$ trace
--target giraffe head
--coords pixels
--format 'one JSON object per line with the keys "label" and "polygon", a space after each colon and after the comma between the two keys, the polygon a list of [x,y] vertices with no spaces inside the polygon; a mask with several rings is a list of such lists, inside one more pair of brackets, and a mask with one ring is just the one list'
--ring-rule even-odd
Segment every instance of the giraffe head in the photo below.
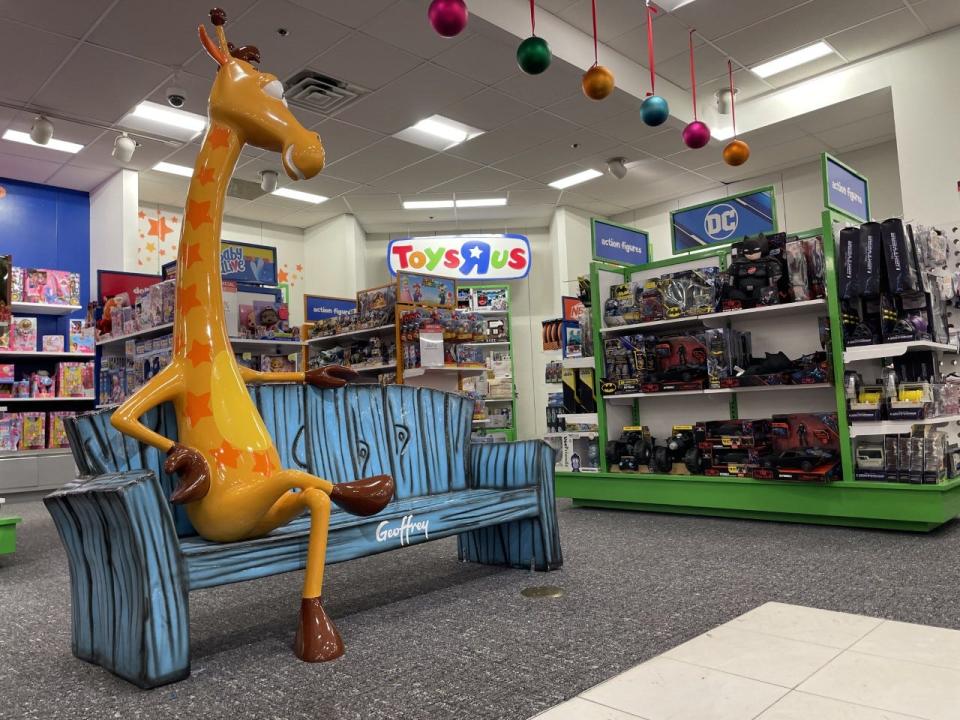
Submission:
{"label": "giraffe head", "polygon": [[227,41],[223,26],[226,20],[225,13],[217,7],[209,12],[216,29],[216,43],[207,33],[203,24],[198,27],[200,39],[206,51],[219,66],[209,99],[209,113],[211,121],[223,123],[235,130],[242,141],[263,149],[280,153],[284,169],[292,180],[311,178],[321,171],[324,165],[324,149],[319,135],[304,128],[291,113],[283,96],[283,84],[273,75],[261,72],[253,66],[261,61],[259,51],[253,46],[236,47]]}

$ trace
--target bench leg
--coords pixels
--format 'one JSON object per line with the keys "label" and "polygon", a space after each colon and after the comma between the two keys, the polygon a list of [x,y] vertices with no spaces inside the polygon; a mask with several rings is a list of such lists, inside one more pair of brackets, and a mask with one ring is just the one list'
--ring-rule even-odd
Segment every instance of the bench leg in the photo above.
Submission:
{"label": "bench leg", "polygon": [[[72,650],[76,657],[97,664],[142,688],[152,688],[186,678],[190,674],[187,588],[178,545],[165,499],[151,472],[148,479],[111,487],[90,482],[91,487],[55,493],[45,499],[65,547],[71,574],[72,624]],[[166,512],[167,518],[156,516],[158,508]]]}

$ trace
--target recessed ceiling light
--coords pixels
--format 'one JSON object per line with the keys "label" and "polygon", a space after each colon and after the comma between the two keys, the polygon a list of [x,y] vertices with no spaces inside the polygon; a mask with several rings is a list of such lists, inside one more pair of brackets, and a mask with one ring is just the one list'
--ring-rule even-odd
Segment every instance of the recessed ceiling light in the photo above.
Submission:
{"label": "recessed ceiling light", "polygon": [[828,55],[834,52],[833,48],[824,40],[813,44],[752,67],[751,71],[762,78],[766,78]]}
{"label": "recessed ceiling light", "polygon": [[194,138],[206,127],[207,117],[148,101],[140,103],[130,112],[120,120],[119,125],[126,128],[153,133],[182,140],[190,140]]}
{"label": "recessed ceiling light", "polygon": [[603,173],[594,169],[588,169],[570,176],[559,179],[550,183],[549,186],[561,190],[587,181],[599,177],[603,175]]}
{"label": "recessed ceiling light", "polygon": [[328,197],[283,187],[275,190],[269,194],[273,195],[315,204],[319,204],[328,200]]}
{"label": "recessed ceiling light", "polygon": [[404,209],[425,209],[446,208],[450,208],[454,207],[454,200],[432,200],[430,201],[403,201],[403,205]]}
{"label": "recessed ceiling light", "polygon": [[12,141],[37,147],[75,154],[84,148],[84,145],[65,141],[53,138],[49,140],[46,144],[40,144],[33,141],[28,133],[9,129],[2,136],[4,140]]}
{"label": "recessed ceiling light", "polygon": [[455,201],[455,206],[458,208],[483,207],[504,206],[507,204],[507,198],[489,198],[467,199],[459,199]]}
{"label": "recessed ceiling light", "polygon": [[185,166],[164,162],[159,162],[152,168],[157,171],[191,178],[194,172],[193,168]]}
{"label": "recessed ceiling light", "polygon": [[439,151],[448,149],[465,141],[483,134],[483,130],[456,121],[439,115],[433,115],[395,134],[395,138],[430,148]]}

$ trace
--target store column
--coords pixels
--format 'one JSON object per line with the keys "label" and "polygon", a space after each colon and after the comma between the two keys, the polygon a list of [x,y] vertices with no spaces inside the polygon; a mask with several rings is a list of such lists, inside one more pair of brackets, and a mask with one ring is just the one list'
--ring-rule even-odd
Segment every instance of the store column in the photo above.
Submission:
{"label": "store column", "polygon": [[366,233],[352,214],[344,214],[306,229],[304,235],[305,293],[336,297],[353,297],[358,290],[366,288],[365,255]]}
{"label": "store column", "polygon": [[137,271],[136,262],[136,253],[138,226],[137,214],[139,209],[138,171],[122,169],[90,193],[90,277],[89,300],[95,300],[97,270]]}

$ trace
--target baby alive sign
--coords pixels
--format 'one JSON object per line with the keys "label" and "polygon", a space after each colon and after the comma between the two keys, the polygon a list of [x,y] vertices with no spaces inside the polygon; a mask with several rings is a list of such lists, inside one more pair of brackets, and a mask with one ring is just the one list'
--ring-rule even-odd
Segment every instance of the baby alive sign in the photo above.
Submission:
{"label": "baby alive sign", "polygon": [[411,237],[391,240],[387,250],[387,261],[391,276],[400,271],[413,271],[456,280],[511,280],[522,279],[528,275],[531,263],[530,243],[527,237],[517,234],[478,234],[472,235]]}

